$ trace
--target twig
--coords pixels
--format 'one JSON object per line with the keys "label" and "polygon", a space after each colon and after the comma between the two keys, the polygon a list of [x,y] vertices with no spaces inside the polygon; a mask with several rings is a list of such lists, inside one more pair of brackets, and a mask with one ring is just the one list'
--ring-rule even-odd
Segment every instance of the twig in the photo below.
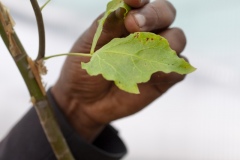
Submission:
{"label": "twig", "polygon": [[49,102],[44,88],[42,84],[40,75],[36,65],[29,57],[25,51],[15,32],[13,28],[13,22],[5,6],[4,7],[0,1],[0,33],[4,42],[16,64],[23,78],[31,96],[32,102],[38,114],[39,119],[48,140],[58,160],[74,160],[74,159],[63,136],[57,123],[51,107]]}
{"label": "twig", "polygon": [[30,0],[34,11],[37,22],[38,29],[39,39],[39,46],[38,55],[36,59],[36,61],[40,60],[45,57],[45,32],[43,19],[42,15],[41,10],[36,0]]}

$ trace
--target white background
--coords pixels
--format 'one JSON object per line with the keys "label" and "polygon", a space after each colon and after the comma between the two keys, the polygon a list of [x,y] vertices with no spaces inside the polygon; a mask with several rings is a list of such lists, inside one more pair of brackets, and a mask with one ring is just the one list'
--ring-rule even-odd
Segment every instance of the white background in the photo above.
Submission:
{"label": "white background", "polygon": [[[181,83],[175,86],[167,93],[148,107],[136,115],[126,118],[114,122],[114,126],[120,130],[120,134],[126,143],[129,150],[128,155],[123,159],[128,160],[240,160],[240,61],[240,0],[186,0],[182,1],[176,0],[170,0],[177,9],[177,17],[173,26],[181,27],[185,31],[188,41],[188,45],[183,53],[198,70],[191,74]],[[107,0],[96,1],[96,0],[81,1],[77,0],[59,0],[51,2],[47,8],[43,11],[45,19],[47,39],[47,54],[49,55],[68,52],[75,39],[83,32],[100,13],[104,11]],[[0,139],[4,137],[12,126],[16,123],[31,106],[28,93],[24,84],[14,64],[1,40],[0,42]],[[32,10],[29,1],[2,0],[10,9],[16,22],[16,30],[27,51],[35,58],[38,44],[37,32]],[[49,69],[48,75],[44,77],[47,87],[51,86],[56,81],[63,62],[64,58],[58,58],[47,61],[46,65]]]}

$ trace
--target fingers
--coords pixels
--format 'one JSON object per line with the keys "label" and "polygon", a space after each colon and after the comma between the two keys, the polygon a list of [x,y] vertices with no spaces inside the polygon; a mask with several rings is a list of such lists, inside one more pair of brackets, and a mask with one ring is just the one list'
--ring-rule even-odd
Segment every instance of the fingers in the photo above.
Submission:
{"label": "fingers", "polygon": [[140,94],[130,94],[126,92],[122,91],[115,87],[112,88],[111,94],[115,95],[113,96],[111,106],[111,110],[104,111],[104,113],[111,113],[104,117],[106,123],[135,113],[139,111],[144,108],[155,100],[164,93],[175,84],[180,81],[183,80],[184,76],[176,73],[172,73],[166,74],[162,72],[158,72],[154,74],[153,75],[150,81],[150,82],[139,84]]}
{"label": "fingers", "polygon": [[155,73],[151,76],[150,82],[149,80],[148,84],[150,85],[154,85],[161,89],[161,91],[159,92],[163,93],[171,86],[176,83],[182,81],[184,79],[185,75],[183,75],[176,73],[172,72],[167,74],[162,72],[157,72]]}
{"label": "fingers", "polygon": [[172,4],[170,2],[163,0],[157,0],[157,1],[150,3],[147,4],[143,7],[142,8],[130,11],[128,15],[125,20],[125,25],[127,29],[130,33],[134,32],[143,31],[150,31],[167,28],[167,27],[171,25],[174,20],[176,15],[176,11]]}
{"label": "fingers", "polygon": [[[166,28],[171,25],[175,18],[176,12],[172,4],[165,0],[157,0],[149,4],[149,0],[124,0],[127,4],[136,9],[131,10],[125,19],[119,19],[116,14],[111,14],[106,21],[100,39],[96,48],[97,49],[103,45],[107,43],[114,38],[118,37],[122,37],[126,36],[129,32],[146,31],[162,30]],[[98,21],[101,16],[97,18],[90,28],[85,32],[74,46],[72,51],[84,52],[88,53],[91,47],[92,40],[95,32],[98,25]],[[179,48],[181,47],[176,47]]]}
{"label": "fingers", "polygon": [[170,45],[170,47],[174,50],[175,50],[178,55],[183,51],[186,45],[186,38],[184,33],[181,29],[177,28],[170,28],[172,29],[168,29],[160,33],[161,36],[165,37],[168,41]]}
{"label": "fingers", "polygon": [[[108,18],[104,26],[100,39],[96,48],[97,49],[107,43],[114,38],[126,36],[128,32],[147,31],[154,31],[166,29],[170,25],[171,25],[175,18],[176,12],[173,6],[168,1],[162,0],[158,0],[149,4],[149,0],[126,0],[124,1],[132,7],[139,7],[141,8],[131,10],[124,21],[118,18],[116,14],[111,14]],[[179,29],[175,28],[166,30],[160,34],[165,37],[169,41],[171,48],[179,54],[184,48],[186,44],[186,39],[183,32]],[[89,52],[94,34],[98,25],[98,18],[88,30],[84,34],[73,47],[72,51],[87,53]]]}

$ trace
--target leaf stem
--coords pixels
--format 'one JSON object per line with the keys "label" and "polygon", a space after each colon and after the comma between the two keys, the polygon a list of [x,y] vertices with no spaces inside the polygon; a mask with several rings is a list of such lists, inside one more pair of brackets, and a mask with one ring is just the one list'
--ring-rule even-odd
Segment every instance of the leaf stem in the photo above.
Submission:
{"label": "leaf stem", "polygon": [[93,55],[95,51],[95,49],[97,45],[99,39],[102,33],[103,27],[104,24],[106,19],[107,19],[108,15],[108,14],[106,11],[104,15],[98,22],[98,27],[94,36],[90,52],[91,55]]}
{"label": "leaf stem", "polygon": [[63,54],[58,54],[46,57],[43,58],[43,60],[47,60],[55,57],[66,56],[79,56],[92,57],[92,55],[91,54],[81,53],[61,53]]}
{"label": "leaf stem", "polygon": [[40,8],[41,10],[41,12],[44,8],[51,0],[47,0],[47,2]]}

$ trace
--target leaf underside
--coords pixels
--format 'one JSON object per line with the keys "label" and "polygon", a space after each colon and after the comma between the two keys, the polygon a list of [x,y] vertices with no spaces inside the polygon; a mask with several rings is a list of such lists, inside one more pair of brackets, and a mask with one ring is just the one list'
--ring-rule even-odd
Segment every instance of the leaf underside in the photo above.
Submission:
{"label": "leaf underside", "polygon": [[101,74],[106,79],[115,82],[116,86],[123,90],[127,92],[132,93],[138,94],[139,90],[137,84],[147,82],[150,78],[152,74],[156,72],[161,71],[165,73],[175,72],[181,74],[187,74],[192,72],[196,69],[183,59],[178,57],[175,51],[170,48],[168,41],[164,38],[160,36],[153,33],[147,32],[138,32],[131,34],[125,38],[116,38],[94,53],[89,63],[82,63],[82,68],[86,70],[88,74],[92,76]]}

